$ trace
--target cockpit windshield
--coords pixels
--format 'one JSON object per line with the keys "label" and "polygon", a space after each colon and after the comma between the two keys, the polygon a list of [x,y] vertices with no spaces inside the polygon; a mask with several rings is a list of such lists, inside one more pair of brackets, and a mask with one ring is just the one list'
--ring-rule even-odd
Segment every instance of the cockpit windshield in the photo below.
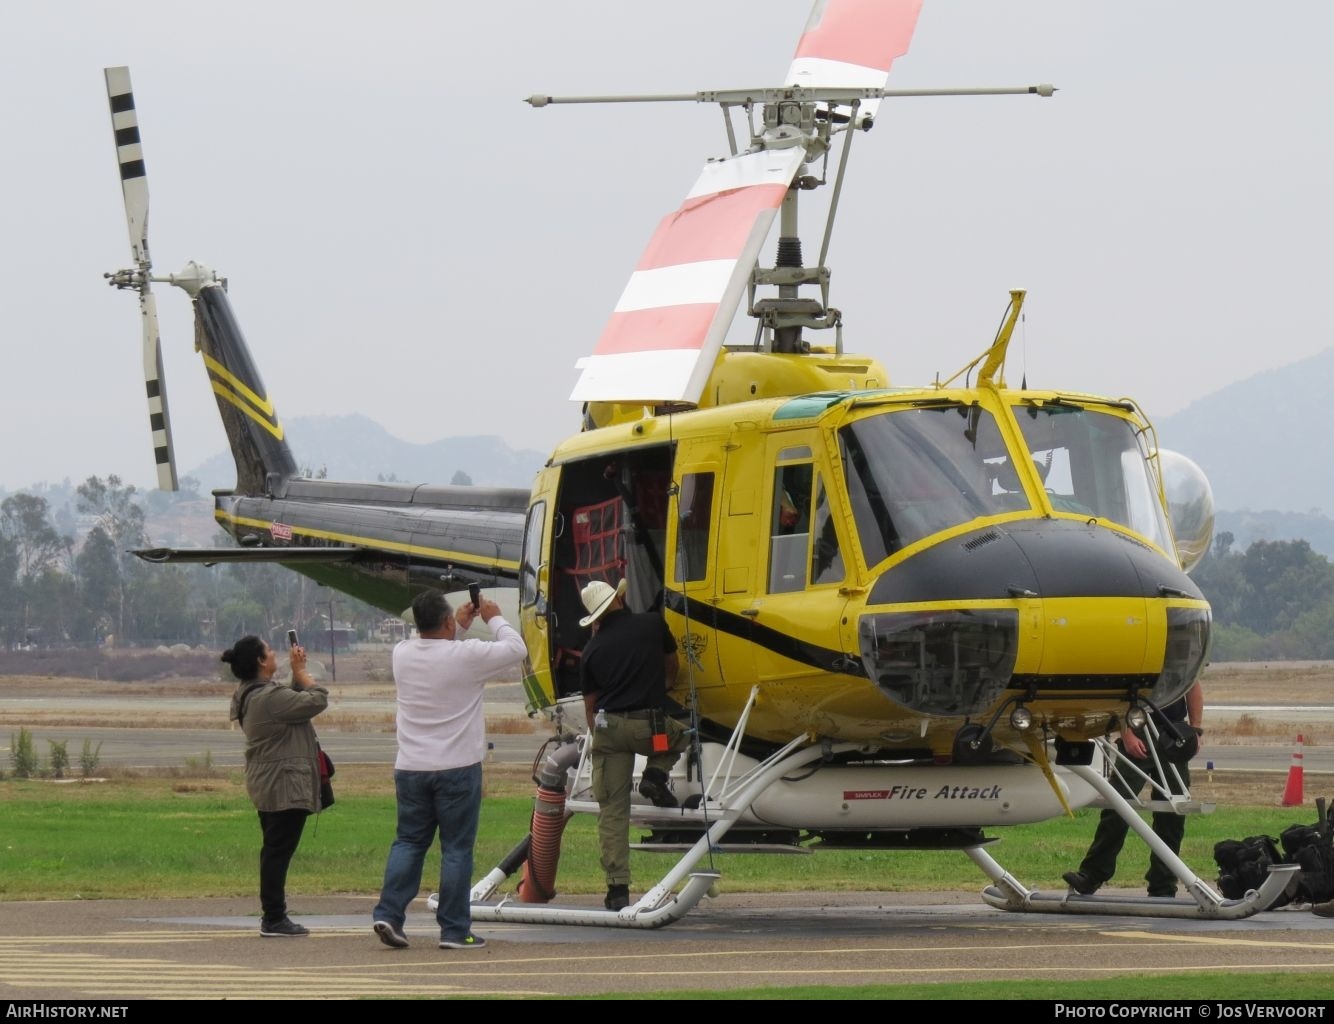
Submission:
{"label": "cockpit windshield", "polygon": [[1064,402],[1026,403],[1015,407],[1014,413],[1054,509],[1110,520],[1138,532],[1167,551],[1174,551],[1167,522],[1141,435],[1132,423],[1122,417]]}
{"label": "cockpit windshield", "polygon": [[[847,424],[838,433],[852,509],[868,567],[923,538],[977,518],[1031,508],[992,414],[979,406],[944,403],[879,412]],[[1020,403],[1013,409],[1034,467],[1054,510],[1106,519],[1132,529],[1169,552],[1175,549],[1141,434],[1126,417],[1065,402]]]}
{"label": "cockpit windshield", "polygon": [[873,565],[917,540],[973,519],[1031,507],[992,415],[978,406],[943,404],[889,411],[854,421],[839,430],[840,447],[852,508],[867,565]]}

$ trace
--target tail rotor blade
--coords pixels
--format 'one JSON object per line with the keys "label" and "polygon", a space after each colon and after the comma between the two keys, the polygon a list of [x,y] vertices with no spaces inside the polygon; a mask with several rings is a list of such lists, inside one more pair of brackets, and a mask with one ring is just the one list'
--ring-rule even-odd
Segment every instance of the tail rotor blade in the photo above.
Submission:
{"label": "tail rotor blade", "polygon": [[105,75],[130,240],[134,260],[146,274],[151,267],[147,243],[148,191],[137,113],[132,92],[128,67],[105,68]]}
{"label": "tail rotor blade", "polygon": [[140,297],[143,326],[143,366],[158,485],[161,490],[176,491],[178,487],[162,358],[155,297],[145,284]]}
{"label": "tail rotor blade", "polygon": [[150,286],[151,263],[147,235],[149,196],[138,120],[128,67],[105,68],[106,83],[134,268],[111,275],[112,283],[119,287],[136,289],[139,293],[142,324],[142,360],[158,485],[162,490],[177,491],[177,480],[163,367],[156,302]]}

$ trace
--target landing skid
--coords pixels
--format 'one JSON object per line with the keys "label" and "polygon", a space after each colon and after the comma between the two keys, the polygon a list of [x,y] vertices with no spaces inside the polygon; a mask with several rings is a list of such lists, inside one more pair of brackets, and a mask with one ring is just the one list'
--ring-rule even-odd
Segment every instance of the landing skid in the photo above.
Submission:
{"label": "landing skid", "polygon": [[495,903],[487,902],[508,874],[499,866],[473,888],[471,912],[473,922],[540,923],[646,929],[657,929],[680,919],[701,901],[722,875],[715,871],[695,871],[695,866],[717,848],[720,840],[765,789],[784,775],[825,756],[831,748],[802,745],[805,738],[800,736],[747,776],[740,789],[726,798],[725,805],[705,798],[697,810],[660,810],[663,819],[706,826],[700,838],[683,854],[672,869],[638,901],[619,911],[526,903],[507,897]]}
{"label": "landing skid", "polygon": [[657,929],[678,921],[697,905],[721,876],[718,872],[696,872],[691,874],[679,893],[663,892],[660,884],[635,903],[619,911],[613,911],[583,907],[523,903],[508,897],[495,904],[473,902],[471,910],[473,922],[503,922],[557,924],[644,929]]}
{"label": "landing skid", "polygon": [[[698,778],[686,807],[660,808],[639,803],[632,808],[633,821],[645,827],[699,835],[661,848],[682,853],[673,867],[636,902],[619,911],[526,902],[507,895],[492,903],[502,883],[522,864],[527,854],[505,860],[473,887],[471,915],[476,922],[542,923],[656,930],[681,919],[710,892],[721,876],[708,858],[724,849],[721,841],[733,826],[815,830],[819,809],[833,804],[841,815],[858,813],[874,797],[872,824],[840,826],[851,833],[918,826],[947,831],[960,826],[959,820],[932,820],[923,816],[930,789],[910,774],[919,769],[885,765],[886,773],[868,776],[869,786],[836,774],[842,769],[813,765],[858,748],[848,743],[809,744],[803,735],[758,764],[738,756],[750,705],[720,755],[700,762],[707,778]],[[1191,800],[1176,769],[1154,758],[1155,779],[1139,772],[1140,781],[1148,780],[1158,797],[1147,804],[1125,800],[1104,775],[1100,765],[1062,765],[1062,782],[1032,765],[982,767],[988,785],[980,789],[948,783],[950,768],[927,768],[941,785],[936,798],[1026,793],[1030,806],[1037,796],[1022,789],[1022,777],[1035,774],[1050,806],[1025,818],[1006,818],[1008,802],[996,800],[1002,809],[969,818],[979,836],[981,827],[1041,820],[1061,813],[1049,785],[1060,788],[1063,806],[1082,806],[1096,797],[1119,814],[1176,876],[1187,895],[1183,898],[1045,893],[1028,889],[986,852],[983,841],[955,842],[992,882],[980,895],[989,906],[1006,911],[1221,920],[1244,919],[1269,908],[1293,881],[1297,865],[1277,866],[1260,888],[1235,901],[1222,898],[1161,841],[1136,810],[1146,808],[1188,813],[1205,806]],[[590,801],[585,744],[582,739],[564,744],[548,759],[542,785],[566,790],[565,813],[597,813],[597,804]],[[822,801],[793,810],[803,784],[825,770],[831,773],[835,784]],[[886,816],[887,799],[901,792],[913,799],[912,819],[895,822]],[[1107,740],[1095,743],[1116,772],[1136,771]],[[838,821],[817,827],[839,829]]]}
{"label": "landing skid", "polygon": [[1109,806],[1117,812],[1163,862],[1174,872],[1188,895],[1184,897],[1081,895],[1073,892],[1047,893],[1027,889],[981,847],[969,847],[965,852],[994,883],[982,891],[983,901],[1000,910],[1068,914],[1093,914],[1214,920],[1239,920],[1268,909],[1291,884],[1300,868],[1296,865],[1274,865],[1260,889],[1248,891],[1242,899],[1225,899],[1204,882],[1156,835],[1130,802],[1120,795],[1100,771],[1088,766],[1070,766],[1070,770],[1094,788]]}

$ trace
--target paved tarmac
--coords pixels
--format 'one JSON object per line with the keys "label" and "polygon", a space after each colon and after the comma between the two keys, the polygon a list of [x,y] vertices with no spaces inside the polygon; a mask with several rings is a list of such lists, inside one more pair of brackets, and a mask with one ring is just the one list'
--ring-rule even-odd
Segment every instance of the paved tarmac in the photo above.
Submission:
{"label": "paved tarmac", "polygon": [[[412,906],[406,930],[411,948],[393,951],[370,932],[371,896],[303,897],[293,903],[292,916],[312,929],[309,939],[261,939],[252,899],[6,902],[0,948],[0,1000],[43,1000],[445,998],[563,998],[605,993],[710,992],[765,986],[931,983],[1005,979],[1054,979],[1067,983],[1076,998],[1080,979],[1247,971],[1325,973],[1334,992],[1334,921],[1286,907],[1237,922],[1157,920],[1107,916],[1072,917],[1004,912],[959,893],[867,893],[731,894],[724,892],[674,924],[654,932],[551,925],[481,924],[475,930],[489,941],[482,951],[440,951],[434,918],[420,899]],[[1208,981],[1202,978],[1199,997],[1208,998]],[[595,905],[595,897],[579,897],[579,906]]]}
{"label": "paved tarmac", "polygon": [[[1327,973],[1334,992],[1334,922],[1288,907],[1238,922],[1159,920],[1122,917],[1019,914],[995,910],[970,893],[804,893],[777,895],[729,894],[724,877],[722,894],[661,931],[641,931],[560,925],[478,924],[489,945],[481,951],[439,951],[434,919],[422,900],[414,904],[406,930],[412,948],[391,951],[369,931],[373,896],[303,897],[293,902],[293,916],[313,930],[310,939],[260,939],[253,899],[4,902],[0,911],[0,1000],[245,999],[436,997],[560,998],[612,992],[713,991],[764,986],[875,984],[1035,978],[1063,980],[1077,996],[1079,979],[1231,971]],[[239,762],[239,738],[220,730],[114,728],[52,729],[53,737],[103,742],[102,762],[141,765],[182,764],[208,750],[218,765]],[[394,736],[386,732],[335,732],[339,763],[391,761]],[[497,734],[495,761],[530,762],[541,737]],[[1290,748],[1264,749],[1265,768],[1286,771]],[[570,905],[598,906],[597,897],[572,897]],[[1241,748],[1214,748],[1209,755],[1220,760]],[[1306,770],[1320,767],[1308,749]]]}

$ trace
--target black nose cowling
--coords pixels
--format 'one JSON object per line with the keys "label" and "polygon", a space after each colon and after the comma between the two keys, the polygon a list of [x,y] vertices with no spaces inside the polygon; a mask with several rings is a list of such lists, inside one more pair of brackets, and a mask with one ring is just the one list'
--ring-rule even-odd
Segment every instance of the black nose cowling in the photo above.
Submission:
{"label": "black nose cowling", "polygon": [[[984,528],[928,547],[881,575],[868,596],[868,610],[859,623],[861,655],[869,676],[890,698],[923,713],[973,716],[991,707],[1006,689],[1025,689],[1035,696],[1077,693],[1114,697],[1141,694],[1160,706],[1183,694],[1202,667],[1209,636],[1209,613],[1197,585],[1168,558],[1148,545],[1092,522],[1041,519]],[[1167,629],[1155,615],[1121,615],[1127,598],[1145,609],[1174,598],[1163,610]],[[1157,664],[1158,644],[1162,644],[1162,670],[1141,671]],[[1138,643],[1141,658],[1122,656],[1122,645],[1132,652]],[[1020,609],[1030,612],[1020,630]],[[901,605],[916,605],[915,610],[891,611]],[[940,605],[939,610],[921,609],[923,603]]]}

